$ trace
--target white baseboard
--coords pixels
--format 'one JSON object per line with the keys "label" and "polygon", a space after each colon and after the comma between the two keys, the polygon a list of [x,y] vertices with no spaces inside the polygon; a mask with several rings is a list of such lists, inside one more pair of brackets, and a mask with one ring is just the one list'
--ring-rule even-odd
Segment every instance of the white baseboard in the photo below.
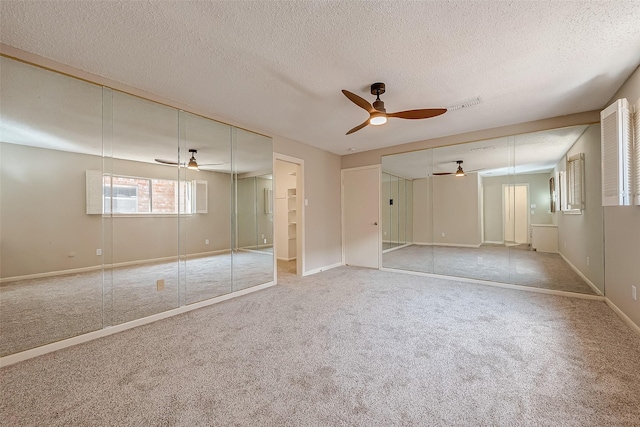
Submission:
{"label": "white baseboard", "polygon": [[434,243],[426,242],[414,242],[411,244],[415,245],[424,246],[432,246],[433,244]]}
{"label": "white baseboard", "polygon": [[181,314],[254,292],[273,286],[277,283],[274,281],[264,284],[244,289],[228,294],[163,312],[121,324],[108,327],[81,335],[38,347],[3,357],[0,357],[0,367],[4,367],[10,365],[55,351],[106,336],[129,329]]}
{"label": "white baseboard", "polygon": [[605,303],[628,325],[636,334],[640,335],[640,326],[634,323],[632,319],[631,319],[621,310],[608,298],[605,297]]}
{"label": "white baseboard", "polygon": [[483,244],[493,244],[504,245],[504,241],[484,241]]}
{"label": "white baseboard", "polygon": [[477,284],[529,292],[568,297],[600,301],[604,301],[604,296],[596,295],[583,294],[571,292],[532,287],[484,280],[442,275],[415,271],[403,270],[388,268],[382,268],[381,271],[386,271],[413,275],[429,277],[453,281]]}
{"label": "white baseboard", "polygon": [[435,246],[452,247],[457,247],[474,248],[478,248],[482,245],[480,244],[458,244],[440,243],[432,243],[431,245]]}
{"label": "white baseboard", "polygon": [[562,253],[558,252],[559,254],[568,265],[587,283],[592,289],[598,295],[602,296],[604,294],[595,286],[596,285],[590,281],[582,272],[567,259]]}
{"label": "white baseboard", "polygon": [[296,257],[288,258],[281,257],[277,257],[277,260],[286,261],[290,261],[298,259]]}
{"label": "white baseboard", "polygon": [[345,265],[341,262],[318,268],[311,270],[305,271],[302,276],[307,276],[322,272],[328,270],[339,267]]}
{"label": "white baseboard", "polygon": [[410,246],[411,246],[411,243],[407,243],[409,244],[404,244],[400,246],[398,246],[383,250],[382,253],[387,253],[393,251]]}

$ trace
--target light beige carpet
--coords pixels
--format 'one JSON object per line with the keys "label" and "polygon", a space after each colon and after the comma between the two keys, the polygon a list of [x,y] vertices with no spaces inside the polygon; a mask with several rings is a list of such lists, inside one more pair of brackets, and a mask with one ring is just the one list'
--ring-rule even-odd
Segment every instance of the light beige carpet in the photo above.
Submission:
{"label": "light beige carpet", "polygon": [[546,295],[373,270],[342,267],[303,278],[283,274],[278,286],[1,369],[2,387],[0,418],[6,426],[55,426],[227,425],[245,426],[637,426],[640,419],[640,339],[602,302]]}

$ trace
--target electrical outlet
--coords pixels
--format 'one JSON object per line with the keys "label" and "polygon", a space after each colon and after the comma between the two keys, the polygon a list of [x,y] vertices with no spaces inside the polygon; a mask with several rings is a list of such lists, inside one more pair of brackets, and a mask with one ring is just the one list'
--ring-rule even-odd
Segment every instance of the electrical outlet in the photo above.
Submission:
{"label": "electrical outlet", "polygon": [[267,243],[267,239],[265,239],[267,238],[263,239],[263,243],[266,244]]}
{"label": "electrical outlet", "polygon": [[444,232],[440,234],[442,235],[440,236],[445,237],[445,233]]}
{"label": "electrical outlet", "polygon": [[590,264],[590,259],[588,255],[586,261],[588,267]]}
{"label": "electrical outlet", "polygon": [[71,258],[76,256],[76,253],[75,252],[71,252],[68,254],[68,258],[69,257]]}
{"label": "electrical outlet", "polygon": [[97,256],[101,256],[102,254],[102,250],[100,249],[96,249],[96,254]]}
{"label": "electrical outlet", "polygon": [[165,290],[165,283],[164,279],[160,279],[158,280],[157,281],[157,291],[161,291]]}
{"label": "electrical outlet", "polygon": [[632,294],[632,299],[635,301],[637,301],[637,297],[636,286],[631,285],[633,286],[631,286]]}
{"label": "electrical outlet", "polygon": [[208,245],[209,243],[209,239],[205,239],[205,244]]}

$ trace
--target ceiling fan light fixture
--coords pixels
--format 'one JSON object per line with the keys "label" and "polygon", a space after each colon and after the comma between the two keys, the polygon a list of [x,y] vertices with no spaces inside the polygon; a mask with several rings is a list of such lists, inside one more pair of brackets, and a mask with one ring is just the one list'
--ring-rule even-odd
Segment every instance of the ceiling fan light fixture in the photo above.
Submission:
{"label": "ceiling fan light fixture", "polygon": [[198,171],[199,170],[197,162],[195,158],[195,154],[197,153],[197,150],[193,149],[191,149],[188,151],[192,154],[190,159],[187,165],[188,170],[189,169]]}
{"label": "ceiling fan light fixture", "polygon": [[386,123],[387,122],[387,118],[385,115],[381,114],[373,114],[368,122],[372,125],[382,125]]}
{"label": "ceiling fan light fixture", "polygon": [[457,161],[458,165],[457,172],[456,170],[455,176],[458,177],[463,177],[466,175],[463,169],[462,168],[461,163],[462,165],[462,161]]}

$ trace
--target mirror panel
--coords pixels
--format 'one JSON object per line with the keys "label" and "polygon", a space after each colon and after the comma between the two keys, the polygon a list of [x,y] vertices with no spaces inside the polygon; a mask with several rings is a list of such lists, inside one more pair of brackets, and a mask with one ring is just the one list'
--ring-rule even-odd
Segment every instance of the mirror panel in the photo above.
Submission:
{"label": "mirror panel", "polygon": [[180,168],[185,189],[191,192],[192,209],[185,209],[180,216],[181,226],[181,249],[185,299],[186,305],[232,292],[231,255],[231,200],[230,193],[232,186],[231,163],[231,126],[185,112],[181,110],[181,133],[180,150],[182,162],[188,162],[192,153],[188,150],[198,150],[195,154],[199,169]]}
{"label": "mirror panel", "polygon": [[[385,187],[393,174],[400,171],[409,176],[412,190],[411,233],[405,232],[407,247],[382,252],[383,267],[573,292],[593,294],[604,291],[603,242],[599,173],[589,175],[588,170],[599,170],[599,124],[578,126],[475,142],[383,157],[383,220],[386,208]],[[577,215],[575,209],[551,211],[550,180],[557,189],[566,177],[567,162],[581,154],[584,164],[584,207]],[[460,177],[455,174],[458,164],[466,174]],[[562,206],[559,193],[556,206]],[[403,217],[410,218],[405,210]]]}
{"label": "mirror panel", "polygon": [[234,128],[232,132],[232,167],[234,179],[234,220],[237,225],[232,253],[233,271],[233,290],[235,291],[275,280],[275,261],[273,249],[273,151],[271,138],[240,129]]}
{"label": "mirror panel", "polygon": [[[5,356],[260,284],[274,282],[272,162],[272,139],[104,87],[92,84],[0,56],[2,113],[0,120],[0,210],[0,259],[0,356]],[[248,198],[247,209],[237,210],[238,186],[241,198]],[[199,170],[188,168],[192,154]],[[250,239],[239,246],[239,237]],[[238,229],[238,213],[243,226]]]}
{"label": "mirror panel", "polygon": [[0,357],[103,328],[101,256],[95,254],[102,246],[102,222],[100,214],[87,214],[85,199],[86,170],[98,171],[97,180],[99,185],[102,165],[102,93],[100,87],[0,56],[0,97],[2,104],[0,119],[0,231],[0,258],[2,262],[0,290]]}

